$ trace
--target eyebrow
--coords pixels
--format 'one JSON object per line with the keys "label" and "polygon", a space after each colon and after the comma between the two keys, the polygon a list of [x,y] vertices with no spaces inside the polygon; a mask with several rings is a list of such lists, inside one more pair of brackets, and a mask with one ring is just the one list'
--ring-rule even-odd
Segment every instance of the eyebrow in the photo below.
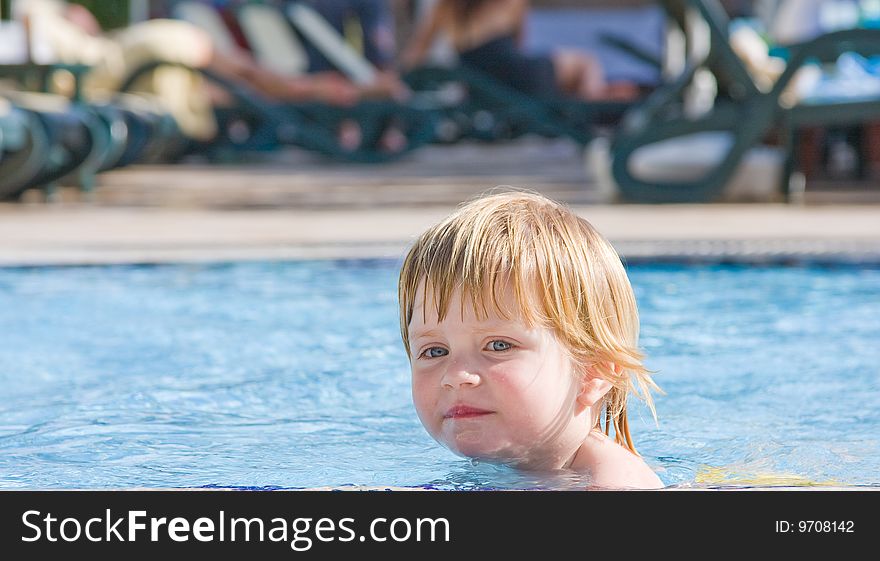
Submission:
{"label": "eyebrow", "polygon": [[[483,334],[501,331],[508,327],[508,322],[502,323],[492,323],[484,327],[480,327],[474,328],[474,332]],[[437,329],[426,329],[428,330],[414,331],[413,330],[411,339],[415,340],[421,337],[433,337],[441,334]]]}
{"label": "eyebrow", "polygon": [[426,330],[418,331],[413,331],[411,339],[416,339],[422,337],[431,337],[435,336],[439,334],[437,330],[433,329]]}

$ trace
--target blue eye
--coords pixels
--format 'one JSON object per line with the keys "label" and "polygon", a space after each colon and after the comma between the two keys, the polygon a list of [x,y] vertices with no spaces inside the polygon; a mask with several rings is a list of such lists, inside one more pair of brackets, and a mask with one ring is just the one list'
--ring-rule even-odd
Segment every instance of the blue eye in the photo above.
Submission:
{"label": "blue eye", "polygon": [[422,356],[429,358],[436,358],[444,356],[448,354],[448,350],[441,347],[431,347],[422,352]]}
{"label": "blue eye", "polygon": [[513,347],[511,344],[505,341],[501,340],[492,340],[487,346],[490,350],[495,351],[504,351],[508,350]]}

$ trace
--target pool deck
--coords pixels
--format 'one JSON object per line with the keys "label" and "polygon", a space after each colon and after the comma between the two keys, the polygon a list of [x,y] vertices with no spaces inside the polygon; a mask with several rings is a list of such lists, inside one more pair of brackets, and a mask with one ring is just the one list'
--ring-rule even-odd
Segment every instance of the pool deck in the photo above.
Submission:
{"label": "pool deck", "polygon": [[[68,205],[57,207],[0,208],[0,265],[49,265],[345,258],[399,258],[416,235],[455,207],[350,210],[234,210],[158,208],[101,208]],[[854,206],[798,208],[780,206],[681,206],[660,208],[645,206],[578,206],[574,208],[607,236],[626,259],[718,258],[754,260],[849,258],[856,260],[880,261],[880,208]]]}
{"label": "pool deck", "polygon": [[31,192],[22,203],[0,203],[0,265],[11,266],[350,258],[399,259],[416,235],[454,209],[458,203],[503,184],[535,190],[567,203],[604,233],[626,259],[781,261],[788,260],[848,260],[880,262],[880,188],[851,193],[808,193],[802,204],[770,203],[670,205],[610,204],[585,169],[582,157],[568,144],[552,141],[504,147],[431,147],[402,162],[377,166],[336,165],[299,153],[256,163],[215,166],[193,163],[171,166],[136,166],[102,174],[97,189],[87,196],[71,188],[59,190],[56,201],[45,203],[38,192]]}

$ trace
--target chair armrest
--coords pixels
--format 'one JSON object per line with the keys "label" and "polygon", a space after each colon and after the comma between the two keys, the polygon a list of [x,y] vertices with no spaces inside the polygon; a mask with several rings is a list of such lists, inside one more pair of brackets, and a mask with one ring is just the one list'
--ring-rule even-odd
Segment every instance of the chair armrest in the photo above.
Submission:
{"label": "chair armrest", "polygon": [[659,70],[663,65],[662,60],[653,53],[624,38],[611,33],[599,33],[599,41],[603,44],[612,47],[622,52]]}

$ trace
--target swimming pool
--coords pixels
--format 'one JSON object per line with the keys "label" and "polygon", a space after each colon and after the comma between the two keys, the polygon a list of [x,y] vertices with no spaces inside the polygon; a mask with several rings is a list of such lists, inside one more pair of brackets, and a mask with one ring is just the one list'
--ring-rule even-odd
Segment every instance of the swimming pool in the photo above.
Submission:
{"label": "swimming pool", "polygon": [[[436,444],[423,430],[411,405],[408,365],[399,339],[396,297],[397,263],[389,261],[314,261],[237,264],[35,268],[0,268],[0,488],[71,488],[104,489],[175,487],[303,488],[352,485],[429,487],[443,489],[568,489],[584,483],[574,476],[539,477],[461,459]],[[690,487],[812,481],[828,485],[880,485],[880,268],[864,266],[633,265],[628,268],[642,314],[642,345],[665,395],[657,395],[658,427],[643,406],[631,413],[632,432],[638,449],[668,486]]]}

